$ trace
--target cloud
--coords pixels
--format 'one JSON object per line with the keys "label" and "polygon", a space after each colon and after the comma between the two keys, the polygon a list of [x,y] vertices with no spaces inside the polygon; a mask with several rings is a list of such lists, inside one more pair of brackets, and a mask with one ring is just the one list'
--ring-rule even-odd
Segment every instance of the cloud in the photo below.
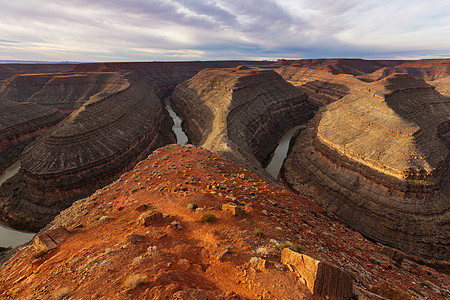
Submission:
{"label": "cloud", "polygon": [[201,59],[245,59],[263,57],[277,58],[286,57],[371,57],[426,56],[450,56],[450,20],[450,3],[446,0],[431,0],[426,2],[417,0],[381,0],[377,1],[365,0],[201,0],[75,0],[71,1],[53,0],[42,1],[34,0],[3,1],[0,13],[0,59],[63,60],[95,61],[116,60],[178,60]]}

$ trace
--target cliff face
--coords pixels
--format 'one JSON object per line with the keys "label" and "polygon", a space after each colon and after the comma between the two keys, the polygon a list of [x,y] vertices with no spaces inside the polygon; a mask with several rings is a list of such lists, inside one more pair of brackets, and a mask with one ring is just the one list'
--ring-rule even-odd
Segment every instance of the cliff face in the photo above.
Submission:
{"label": "cliff face", "polygon": [[58,110],[41,106],[31,103],[18,103],[10,101],[4,99],[0,99],[0,173],[12,163],[20,154],[26,145],[31,142],[34,138],[58,123],[64,116]]}
{"label": "cliff face", "polygon": [[[318,285],[323,287],[322,291],[332,293],[332,286],[344,286],[342,278],[352,278],[346,299],[353,293],[361,298],[379,297],[406,299],[414,297],[427,297],[431,299],[445,299],[448,295],[449,277],[428,267],[414,263],[411,257],[403,261],[403,254],[395,252],[395,264],[386,248],[381,248],[341,224],[328,218],[316,204],[281,187],[272,185],[257,176],[206,150],[188,146],[183,147],[171,145],[156,151],[119,179],[88,197],[78,201],[62,213],[35,239],[33,244],[22,248],[0,268],[0,298],[24,299],[31,298],[57,298],[154,299],[168,298],[181,299],[325,299],[325,295],[312,295]],[[330,267],[326,280],[311,282],[315,275],[314,263],[325,264]],[[308,259],[313,265],[303,264],[310,272],[300,280],[297,272],[301,270],[303,261]],[[285,252],[291,253],[291,262],[285,259]],[[303,254],[289,250],[289,246]],[[423,286],[416,282],[427,282]]]}
{"label": "cliff face", "polygon": [[[4,215],[8,219],[31,223],[37,226],[44,226],[60,210],[69,206],[72,201],[111,181],[133,166],[152,151],[166,144],[175,142],[175,138],[171,130],[171,120],[155,93],[142,78],[131,74],[126,77],[128,87],[116,93],[103,97],[93,97],[53,129],[25,149],[20,159],[22,167],[20,174],[3,188],[1,203]],[[15,197],[18,186],[22,197]]]}
{"label": "cliff face", "polygon": [[286,161],[281,174],[291,187],[299,192],[311,195],[331,214],[369,237],[407,252],[438,259],[449,259],[450,187],[448,177],[449,164],[448,123],[450,119],[450,102],[436,91],[433,87],[406,74],[395,74],[383,80],[367,85],[366,90],[357,90],[320,110],[296,143]]}
{"label": "cliff face", "polygon": [[252,159],[252,164],[258,165],[264,163],[275,148],[278,140],[283,133],[293,126],[307,121],[312,115],[312,111],[306,100],[306,95],[287,83],[277,74],[270,70],[237,68],[235,69],[205,69],[189,80],[177,86],[172,96],[172,102],[174,109],[184,121],[183,127],[191,142],[211,150],[220,152],[226,155],[236,155],[235,159],[240,160],[237,156],[242,155],[241,160]]}
{"label": "cliff face", "polygon": [[103,97],[109,94],[113,94],[128,87],[128,82],[120,72],[106,72],[102,73],[96,72],[87,72],[85,73],[67,73],[45,74],[26,74],[16,75],[4,81],[0,90],[0,98],[4,98],[16,102],[30,102],[42,105],[68,110],[79,108],[92,97]]}

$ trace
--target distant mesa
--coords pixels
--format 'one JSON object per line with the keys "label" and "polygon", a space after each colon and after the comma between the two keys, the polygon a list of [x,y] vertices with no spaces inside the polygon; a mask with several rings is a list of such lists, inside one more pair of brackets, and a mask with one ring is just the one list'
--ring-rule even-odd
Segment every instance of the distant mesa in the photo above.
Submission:
{"label": "distant mesa", "polygon": [[448,134],[450,115],[450,102],[431,86],[407,74],[393,74],[381,80],[366,85],[366,89],[355,89],[340,100],[330,104],[320,110],[302,135],[298,139],[285,163],[282,175],[287,184],[300,193],[311,196],[332,215],[369,237],[407,252],[425,257],[449,260],[450,221],[449,149]]}
{"label": "distant mesa", "polygon": [[297,89],[285,81],[274,71],[255,68],[238,67],[233,69],[205,69],[190,79],[178,85],[174,91],[172,99],[174,109],[184,121],[184,129],[191,142],[204,148],[217,152],[226,157],[254,169],[267,161],[275,148],[282,134],[291,127],[305,122],[312,117],[312,110],[308,103],[306,94]]}
{"label": "distant mesa", "polygon": [[86,73],[26,74],[16,75],[4,81],[0,91],[0,98],[2,98],[17,102],[31,102],[41,105],[53,107],[69,111],[80,107],[92,98],[100,98],[110,94],[113,94],[128,87],[129,83],[123,74],[118,72],[107,72],[103,73],[95,72],[90,72]]}

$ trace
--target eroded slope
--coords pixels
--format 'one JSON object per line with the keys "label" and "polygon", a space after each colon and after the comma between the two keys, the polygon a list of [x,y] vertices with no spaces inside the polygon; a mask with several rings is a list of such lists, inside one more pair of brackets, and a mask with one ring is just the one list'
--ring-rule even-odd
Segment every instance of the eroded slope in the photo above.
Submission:
{"label": "eroded slope", "polygon": [[[208,151],[192,147],[168,146],[155,152],[118,180],[87,198],[76,202],[73,206],[60,214],[51,224],[51,228],[59,229],[49,234],[57,244],[54,249],[41,252],[39,243],[20,249],[16,255],[0,268],[0,296],[7,298],[46,298],[70,296],[73,300],[94,297],[129,299],[145,298],[218,299],[311,299],[311,294],[294,270],[280,263],[280,249],[293,243],[299,251],[322,261],[329,262],[352,274],[354,282],[354,292],[362,297],[375,297],[370,291],[385,297],[428,297],[434,299],[444,299],[448,294],[449,277],[430,268],[418,265],[409,258],[395,264],[386,256],[377,251],[378,247],[337,222],[329,219],[316,204],[281,187],[271,185],[255,175]],[[210,222],[200,221],[205,214],[215,215],[216,219]],[[234,204],[241,211],[235,215],[229,210],[222,210]],[[143,223],[142,215],[154,216]],[[330,276],[330,282],[338,278]]]}

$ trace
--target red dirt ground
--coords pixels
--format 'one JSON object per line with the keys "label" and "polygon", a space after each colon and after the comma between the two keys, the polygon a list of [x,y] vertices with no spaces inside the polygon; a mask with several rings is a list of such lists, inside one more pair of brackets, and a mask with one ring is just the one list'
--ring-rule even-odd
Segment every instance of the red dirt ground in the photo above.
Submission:
{"label": "red dirt ground", "polygon": [[[195,147],[171,145],[158,150],[116,181],[70,208],[60,221],[70,233],[68,238],[54,249],[37,258],[36,251],[32,245],[21,248],[0,270],[0,299],[173,299],[175,293],[180,299],[246,299],[311,299],[312,297],[297,275],[280,263],[280,252],[275,245],[281,241],[298,245],[304,253],[317,259],[334,263],[352,275],[356,292],[368,298],[378,299],[369,290],[388,297],[426,297],[430,299],[449,299],[450,276],[407,259],[399,267],[377,251],[377,245],[365,239],[359,234],[324,215],[323,210],[310,200],[300,197],[280,186],[271,185],[257,176],[210,152]],[[153,210],[164,213],[162,220],[147,226],[136,224],[140,214]],[[221,209],[222,205],[232,201],[247,211],[239,216],[233,216],[230,211]],[[207,213],[214,214],[216,221],[203,223],[200,218]],[[267,260],[265,267],[251,262],[252,256]],[[187,207],[190,202],[199,206],[196,210]],[[183,295],[190,294],[192,298]]]}

